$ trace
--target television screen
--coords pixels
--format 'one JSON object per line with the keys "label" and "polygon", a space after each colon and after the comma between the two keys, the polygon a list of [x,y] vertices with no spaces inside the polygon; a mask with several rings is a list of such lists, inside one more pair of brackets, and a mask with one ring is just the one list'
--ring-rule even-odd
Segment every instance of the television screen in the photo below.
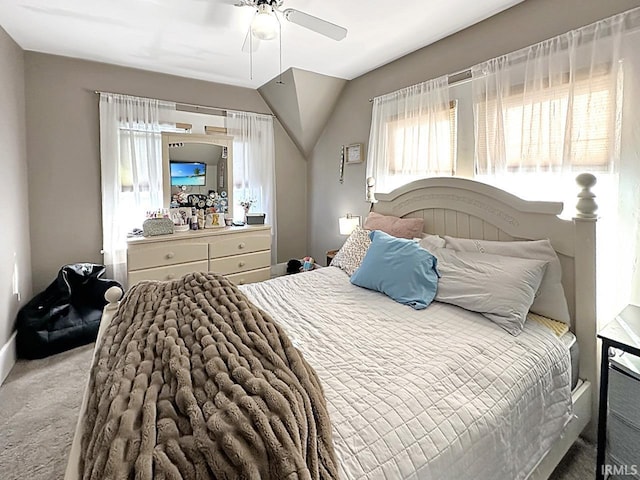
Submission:
{"label": "television screen", "polygon": [[170,166],[171,186],[180,186],[184,185],[189,186],[206,186],[206,164],[198,162],[170,162]]}

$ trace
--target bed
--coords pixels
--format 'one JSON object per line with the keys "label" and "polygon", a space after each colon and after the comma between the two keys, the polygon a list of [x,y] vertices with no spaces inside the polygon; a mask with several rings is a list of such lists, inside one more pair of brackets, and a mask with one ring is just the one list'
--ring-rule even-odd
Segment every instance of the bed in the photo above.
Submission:
{"label": "bed", "polygon": [[[595,308],[595,204],[590,188],[595,182],[592,176],[578,178],[582,187],[577,216],[570,220],[560,220],[561,203],[527,202],[490,186],[460,178],[435,178],[415,182],[387,195],[368,194],[374,212],[424,219],[426,233],[485,240],[549,239],[561,260],[564,288],[572,321],[571,328],[580,346],[579,365],[580,379],[572,390],[570,348],[545,327],[528,321],[523,332],[515,338],[479,314],[437,302],[425,310],[413,310],[375,292],[352,285],[344,272],[332,267],[240,287],[252,302],[273,316],[316,371],[323,387],[331,421],[337,462],[341,478],[481,478],[546,479],[581,432],[589,432],[596,377]],[[85,393],[65,479],[74,480],[79,477],[80,442],[88,392]],[[97,342],[116,311],[120,293],[110,291]]]}

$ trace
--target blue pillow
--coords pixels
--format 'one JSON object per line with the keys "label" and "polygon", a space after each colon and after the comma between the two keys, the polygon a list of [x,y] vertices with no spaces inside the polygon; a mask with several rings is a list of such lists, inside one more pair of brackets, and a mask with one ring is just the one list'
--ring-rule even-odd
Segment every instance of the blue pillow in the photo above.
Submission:
{"label": "blue pillow", "polygon": [[424,309],[432,302],[436,294],[439,274],[436,269],[437,261],[435,257],[413,240],[397,238],[375,229],[369,234],[372,242],[359,268],[355,271],[350,280],[352,284],[384,293],[399,303],[406,304],[416,309]]}

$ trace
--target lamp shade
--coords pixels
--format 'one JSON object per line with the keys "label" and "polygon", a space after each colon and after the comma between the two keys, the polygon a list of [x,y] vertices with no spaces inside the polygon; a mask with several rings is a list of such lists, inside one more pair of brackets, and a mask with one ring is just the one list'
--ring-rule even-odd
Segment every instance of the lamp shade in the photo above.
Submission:
{"label": "lamp shade", "polygon": [[344,217],[339,217],[339,231],[341,235],[350,235],[356,227],[360,226],[360,217],[351,215],[352,214],[348,214]]}
{"label": "lamp shade", "polygon": [[261,40],[271,40],[277,37],[279,27],[279,23],[271,6],[266,4],[262,4],[258,6],[258,10],[251,24],[251,31],[253,35]]}

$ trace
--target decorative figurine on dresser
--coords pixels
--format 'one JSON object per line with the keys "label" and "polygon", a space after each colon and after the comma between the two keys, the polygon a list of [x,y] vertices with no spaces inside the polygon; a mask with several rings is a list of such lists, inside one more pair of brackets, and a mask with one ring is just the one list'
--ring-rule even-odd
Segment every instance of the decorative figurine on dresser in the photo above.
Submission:
{"label": "decorative figurine on dresser", "polygon": [[629,305],[596,335],[602,340],[598,426],[597,463],[596,480],[626,478],[640,479],[640,473],[640,306]]}

